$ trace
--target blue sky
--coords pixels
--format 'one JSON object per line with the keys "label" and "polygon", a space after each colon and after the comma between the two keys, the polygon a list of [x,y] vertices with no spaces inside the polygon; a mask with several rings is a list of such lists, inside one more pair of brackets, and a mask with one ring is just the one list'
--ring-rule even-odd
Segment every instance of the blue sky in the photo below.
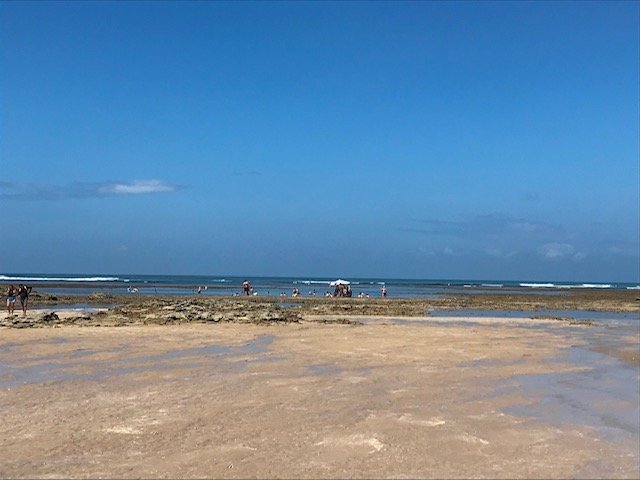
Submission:
{"label": "blue sky", "polygon": [[5,217],[0,232],[0,272],[125,273],[363,276],[426,278],[639,281],[640,101],[639,3],[537,2],[296,3],[1,2],[0,11],[0,207]]}

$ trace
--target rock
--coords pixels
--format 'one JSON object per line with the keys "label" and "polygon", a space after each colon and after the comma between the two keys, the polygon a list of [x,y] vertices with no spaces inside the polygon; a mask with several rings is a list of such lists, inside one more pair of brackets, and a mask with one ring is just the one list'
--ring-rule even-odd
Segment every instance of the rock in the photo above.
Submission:
{"label": "rock", "polygon": [[109,298],[110,296],[100,292],[93,292],[87,296],[89,297],[87,298],[94,300],[99,300]]}
{"label": "rock", "polygon": [[59,322],[60,320],[59,316],[54,312],[44,314],[40,317],[40,321],[44,323],[50,323]]}
{"label": "rock", "polygon": [[86,323],[91,321],[92,320],[91,316],[87,315],[81,315],[77,316],[69,317],[68,321],[71,323]]}

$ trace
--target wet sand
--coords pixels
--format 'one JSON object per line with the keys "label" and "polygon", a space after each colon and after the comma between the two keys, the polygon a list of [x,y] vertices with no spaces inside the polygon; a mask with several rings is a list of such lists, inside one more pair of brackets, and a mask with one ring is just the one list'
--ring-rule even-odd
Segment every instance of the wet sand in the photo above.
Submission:
{"label": "wet sand", "polygon": [[[413,318],[417,323],[396,323],[390,318],[354,318],[351,324],[332,323],[330,318],[316,317],[293,323],[250,324],[222,323],[81,328],[73,324],[56,328],[0,329],[0,407],[3,414],[0,441],[0,477],[128,478],[135,477],[210,478],[466,478],[470,477],[535,478],[638,477],[638,432],[627,426],[604,425],[571,412],[553,415],[559,404],[551,379],[581,378],[596,366],[567,357],[589,327],[540,321],[544,328],[533,328],[523,319],[465,324],[430,322],[428,318]],[[637,411],[638,403],[605,394],[592,398],[604,411]],[[637,370],[627,364],[626,371],[638,382]]]}
{"label": "wet sand", "polygon": [[637,362],[640,336],[637,326],[572,322],[561,318],[437,317],[426,315],[423,301],[289,301],[229,298],[225,299],[173,298],[129,299],[118,307],[98,311],[48,309],[2,320],[0,332],[0,478],[248,478],[639,478],[640,366]]}

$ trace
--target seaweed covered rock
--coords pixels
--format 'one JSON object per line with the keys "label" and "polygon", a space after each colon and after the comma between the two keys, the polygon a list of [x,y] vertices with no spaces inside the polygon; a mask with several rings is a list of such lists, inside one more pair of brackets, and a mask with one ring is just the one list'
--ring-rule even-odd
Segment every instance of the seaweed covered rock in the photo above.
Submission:
{"label": "seaweed covered rock", "polygon": [[41,316],[39,320],[41,322],[45,324],[49,324],[56,323],[60,322],[60,318],[56,313],[56,312],[51,311],[53,312],[46,313]]}

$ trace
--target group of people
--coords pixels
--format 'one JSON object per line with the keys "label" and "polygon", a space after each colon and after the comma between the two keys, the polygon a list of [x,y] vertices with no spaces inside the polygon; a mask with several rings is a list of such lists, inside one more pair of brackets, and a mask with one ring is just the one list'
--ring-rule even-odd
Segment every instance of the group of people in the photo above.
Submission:
{"label": "group of people", "polygon": [[[351,286],[346,282],[344,283],[339,283],[335,284],[335,288],[332,295],[328,290],[324,296],[327,297],[353,297],[353,292]],[[242,283],[242,294],[248,296],[258,295],[254,291],[253,287],[249,281],[245,279]],[[303,295],[299,288],[294,287],[291,294],[292,297],[298,297]],[[380,292],[381,297],[386,298],[388,293],[385,285],[381,285]],[[357,298],[370,298],[369,293],[361,292],[357,295]],[[309,296],[316,296],[316,290],[307,292]],[[207,287],[198,287],[198,293],[201,293],[202,290],[206,290]],[[278,295],[281,297],[286,297],[288,293],[282,292]],[[239,293],[234,293],[234,296],[239,296]],[[270,295],[269,290],[265,294]]]}
{"label": "group of people", "polygon": [[16,287],[14,285],[10,285],[7,289],[6,296],[6,307],[9,315],[13,315],[17,298],[19,297],[23,313],[26,317],[26,313],[28,306],[28,299],[33,287],[21,284]]}
{"label": "group of people", "polygon": [[339,283],[335,285],[334,293],[333,296],[336,297],[352,297],[352,290],[350,286],[351,285]]}
{"label": "group of people", "polygon": [[[350,285],[346,284],[336,284],[334,292],[333,297],[352,297],[353,293]],[[381,297],[386,298],[388,293],[385,285],[383,285],[380,290]],[[369,293],[361,292],[356,296],[359,298],[370,298]]]}
{"label": "group of people", "polygon": [[[334,293],[326,292],[325,297],[353,297],[353,292],[349,283],[339,283],[335,285]],[[248,280],[244,280],[242,284],[242,290],[243,294],[248,296],[255,295],[252,285]],[[299,288],[295,287],[292,291],[292,297],[300,297],[302,294]],[[385,285],[382,285],[380,292],[381,297],[386,298],[388,293]],[[361,292],[356,296],[359,298],[370,298],[369,293]],[[316,289],[309,291],[309,296],[316,296]],[[287,295],[284,291],[279,294],[280,297],[286,297]],[[200,293],[200,287],[197,292]],[[271,294],[267,291],[267,295]],[[236,292],[234,296],[238,295]]]}

